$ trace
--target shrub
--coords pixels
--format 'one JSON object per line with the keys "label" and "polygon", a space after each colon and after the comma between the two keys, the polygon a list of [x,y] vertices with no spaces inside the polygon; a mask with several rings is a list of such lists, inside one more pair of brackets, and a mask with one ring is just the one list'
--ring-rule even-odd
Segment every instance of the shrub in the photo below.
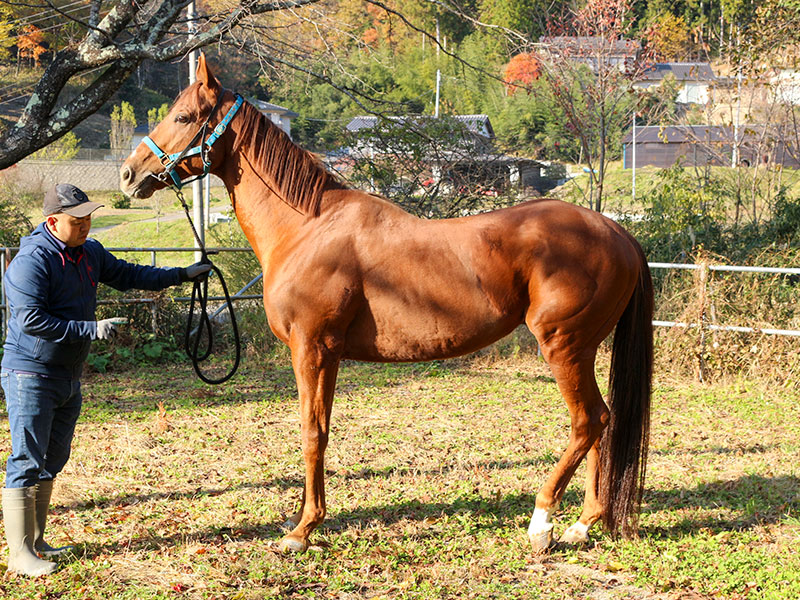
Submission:
{"label": "shrub", "polygon": [[28,202],[32,202],[30,195],[23,192],[11,176],[6,175],[0,178],[0,246],[17,246],[21,237],[30,233],[34,227],[26,215],[24,207]]}
{"label": "shrub", "polygon": [[128,196],[120,192],[116,192],[111,195],[111,204],[113,208],[118,209],[129,209],[131,206],[131,198]]}

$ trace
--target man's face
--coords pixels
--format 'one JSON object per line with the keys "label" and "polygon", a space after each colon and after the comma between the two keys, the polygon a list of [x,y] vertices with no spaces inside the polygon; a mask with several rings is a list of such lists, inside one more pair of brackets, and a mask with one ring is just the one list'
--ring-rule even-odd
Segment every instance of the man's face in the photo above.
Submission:
{"label": "man's face", "polygon": [[57,213],[46,218],[49,229],[55,236],[69,247],[76,247],[81,245],[85,242],[91,227],[91,223],[92,219],[91,215],[79,218],[63,213]]}

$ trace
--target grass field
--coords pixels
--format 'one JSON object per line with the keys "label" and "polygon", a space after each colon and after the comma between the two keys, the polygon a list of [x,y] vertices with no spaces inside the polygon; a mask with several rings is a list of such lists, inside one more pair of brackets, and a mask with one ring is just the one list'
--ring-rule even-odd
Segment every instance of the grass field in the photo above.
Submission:
{"label": "grass field", "polygon": [[[557,548],[543,558],[532,555],[525,535],[536,491],[566,443],[569,419],[546,366],[530,355],[509,359],[479,359],[411,365],[343,364],[334,411],[327,463],[328,519],[312,537],[313,549],[302,555],[282,555],[274,548],[284,516],[294,511],[301,495],[301,459],[294,381],[286,358],[265,365],[251,364],[224,386],[208,387],[193,378],[188,365],[150,367],[134,372],[88,376],[84,385],[85,406],[70,462],[56,485],[50,542],[75,544],[75,556],[50,578],[30,581],[5,573],[0,578],[0,597],[12,599],[291,598],[401,598],[786,599],[800,597],[800,453],[798,392],[740,381],[712,386],[671,381],[664,371],[656,385],[649,470],[639,540],[613,541],[598,528],[589,547]],[[579,470],[557,516],[557,535],[578,516],[584,471]],[[1,423],[0,449],[8,453],[7,423]]]}

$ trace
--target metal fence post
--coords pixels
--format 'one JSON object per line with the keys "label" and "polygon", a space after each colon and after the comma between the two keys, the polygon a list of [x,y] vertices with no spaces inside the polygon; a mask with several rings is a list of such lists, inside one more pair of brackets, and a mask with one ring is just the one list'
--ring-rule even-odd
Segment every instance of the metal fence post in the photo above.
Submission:
{"label": "metal fence post", "polygon": [[10,252],[8,248],[2,248],[2,253],[0,256],[0,306],[2,314],[2,318],[0,320],[0,324],[2,327],[2,331],[3,339],[5,339],[7,332],[7,323],[9,316],[9,307],[5,295],[3,282],[4,282],[6,266],[7,262],[10,257]]}
{"label": "metal fence post", "polygon": [[707,292],[709,269],[709,265],[707,261],[700,263],[699,284],[699,304],[698,325],[700,333],[698,358],[699,378],[700,382],[705,382],[706,378],[705,346],[706,344],[706,314]]}
{"label": "metal fence post", "polygon": [[[155,336],[157,333],[157,302],[150,302],[151,320],[151,324],[152,332]],[[151,266],[157,266],[156,250],[151,250]]]}

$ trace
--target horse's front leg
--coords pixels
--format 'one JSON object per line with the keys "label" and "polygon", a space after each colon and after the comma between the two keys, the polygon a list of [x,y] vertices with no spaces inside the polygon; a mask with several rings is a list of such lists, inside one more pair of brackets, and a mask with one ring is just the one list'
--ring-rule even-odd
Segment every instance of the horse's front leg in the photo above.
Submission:
{"label": "horse's front leg", "polygon": [[292,361],[297,383],[300,405],[302,447],[305,465],[305,486],[300,511],[285,524],[295,528],[280,541],[280,550],[300,552],[307,550],[310,533],[324,520],[326,512],[324,481],[324,455],[328,441],[330,416],[341,353],[329,339],[295,339],[294,335],[290,345],[292,352]]}

